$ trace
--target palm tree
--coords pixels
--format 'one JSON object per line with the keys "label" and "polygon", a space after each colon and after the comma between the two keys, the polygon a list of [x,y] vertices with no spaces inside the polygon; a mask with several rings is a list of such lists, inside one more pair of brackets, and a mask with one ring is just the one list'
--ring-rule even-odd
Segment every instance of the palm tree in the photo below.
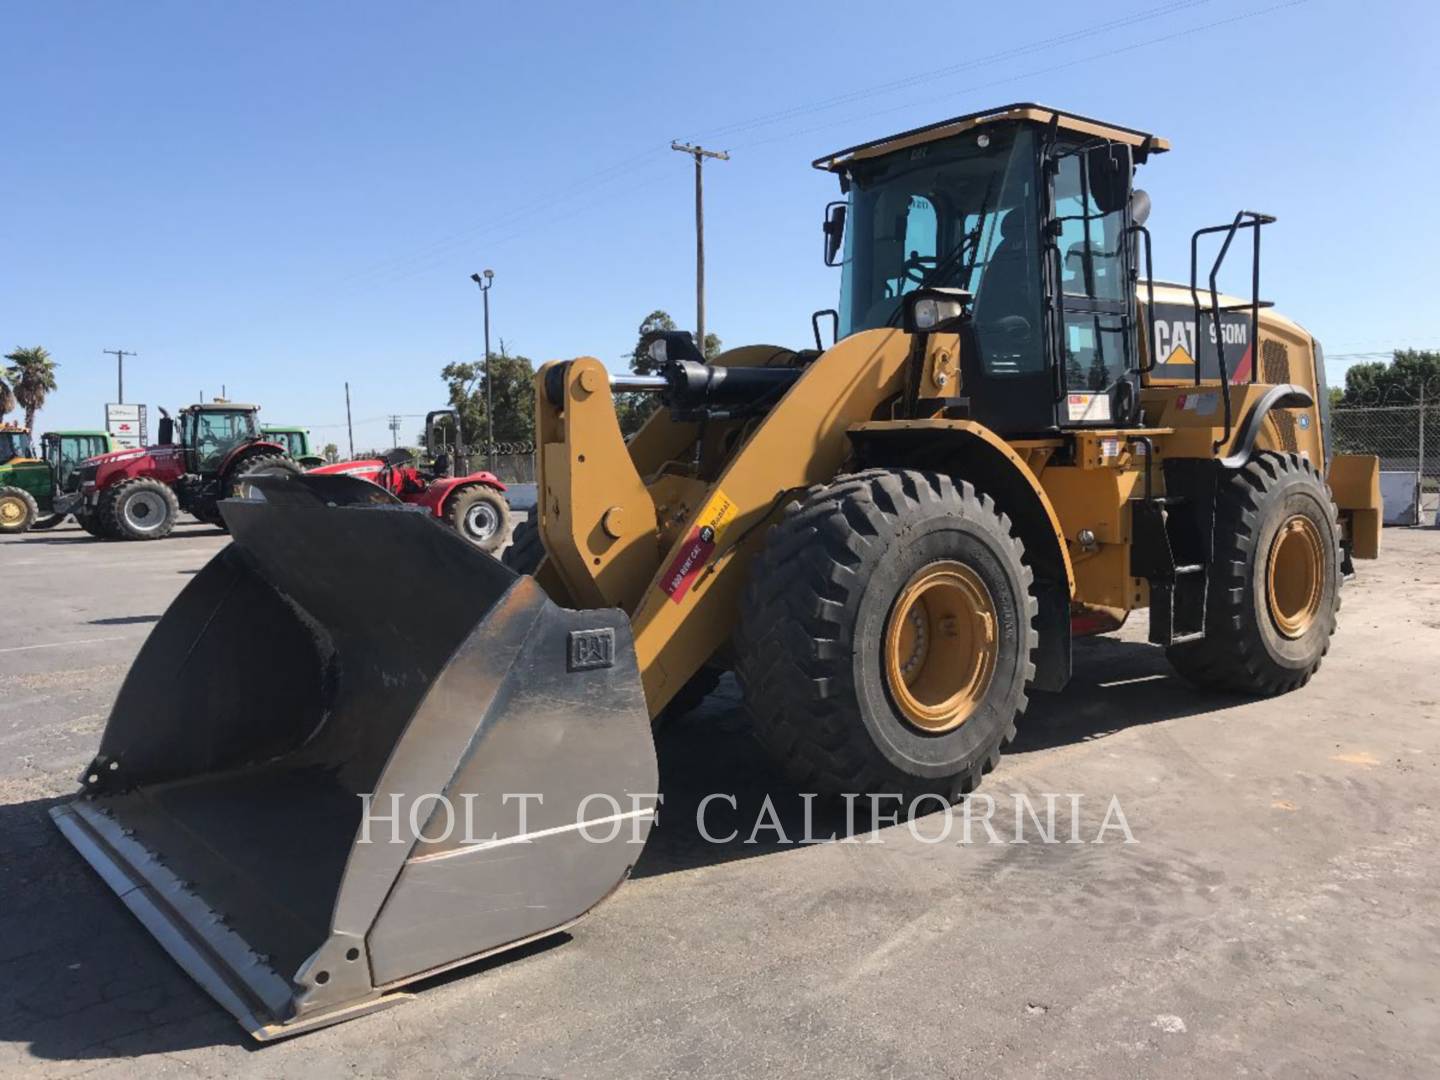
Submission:
{"label": "palm tree", "polygon": [[10,387],[4,378],[0,376],[0,422],[3,422],[5,415],[15,408],[15,399]]}
{"label": "palm tree", "polygon": [[49,392],[56,390],[55,363],[46,349],[38,346],[27,348],[19,348],[4,357],[12,364],[4,373],[10,384],[15,402],[25,410],[25,426],[33,431],[35,415],[43,406]]}

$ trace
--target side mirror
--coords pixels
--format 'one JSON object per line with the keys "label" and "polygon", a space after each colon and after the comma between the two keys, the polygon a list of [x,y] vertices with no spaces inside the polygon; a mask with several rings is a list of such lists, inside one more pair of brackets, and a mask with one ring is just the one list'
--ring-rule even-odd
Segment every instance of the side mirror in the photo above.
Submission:
{"label": "side mirror", "polygon": [[166,416],[161,418],[158,425],[158,439],[159,445],[166,446],[174,445],[174,422],[172,418]]}
{"label": "side mirror", "polygon": [[1085,153],[1085,162],[1092,196],[1098,209],[1103,213],[1112,213],[1124,209],[1130,197],[1131,183],[1133,172],[1133,155],[1130,147],[1126,144],[1112,142],[1097,146]]}
{"label": "side mirror", "polygon": [[848,205],[844,202],[831,202],[826,209],[826,216],[823,226],[823,231],[825,239],[824,256],[825,265],[830,266],[840,265],[838,257],[843,245]]}

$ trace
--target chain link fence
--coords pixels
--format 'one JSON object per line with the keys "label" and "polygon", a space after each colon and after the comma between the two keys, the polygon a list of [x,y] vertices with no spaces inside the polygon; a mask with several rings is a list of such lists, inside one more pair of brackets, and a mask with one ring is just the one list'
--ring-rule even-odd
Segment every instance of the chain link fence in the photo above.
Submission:
{"label": "chain link fence", "polygon": [[496,474],[501,481],[507,484],[534,483],[536,479],[535,445],[527,443],[496,443],[488,455],[482,449],[471,461],[476,465],[485,467]]}
{"label": "chain link fence", "polygon": [[1331,410],[1332,452],[1355,454],[1374,454],[1380,458],[1386,524],[1434,524],[1440,505],[1440,402],[1403,404],[1341,405]]}

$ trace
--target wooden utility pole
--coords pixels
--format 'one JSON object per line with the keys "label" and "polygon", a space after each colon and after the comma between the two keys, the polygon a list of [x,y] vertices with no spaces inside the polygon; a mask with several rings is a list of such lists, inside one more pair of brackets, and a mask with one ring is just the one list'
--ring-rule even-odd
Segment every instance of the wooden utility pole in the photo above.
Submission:
{"label": "wooden utility pole", "polygon": [[123,404],[123,360],[126,355],[135,356],[139,353],[121,349],[111,350],[106,349],[101,352],[117,356],[117,404]]}
{"label": "wooden utility pole", "polygon": [[351,410],[350,390],[348,380],[345,383],[345,391],[347,415],[347,431],[349,450],[349,456],[352,461],[355,455],[353,437],[353,424]]}
{"label": "wooden utility pole", "polygon": [[698,346],[703,356],[705,349],[704,227],[703,210],[703,159],[729,160],[729,152],[707,150],[699,146],[673,141],[672,150],[693,155],[695,167],[696,264],[696,279],[697,309],[695,334]]}

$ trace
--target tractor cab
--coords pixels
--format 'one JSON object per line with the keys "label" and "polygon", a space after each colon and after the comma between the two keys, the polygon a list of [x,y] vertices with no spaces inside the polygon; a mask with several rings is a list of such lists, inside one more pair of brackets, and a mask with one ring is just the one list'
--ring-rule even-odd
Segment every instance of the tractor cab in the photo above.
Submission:
{"label": "tractor cab", "polygon": [[35,459],[30,435],[27,429],[13,425],[0,425],[0,464],[16,461]]}
{"label": "tractor cab", "polygon": [[425,425],[426,454],[430,469],[436,477],[455,476],[467,476],[470,472],[469,455],[461,430],[458,414],[452,409],[430,411],[427,415]]}
{"label": "tractor cab", "polygon": [[1002,435],[1047,434],[1065,428],[1130,426],[1138,422],[1141,357],[1135,284],[1148,199],[1130,187],[1134,167],[1169,146],[1156,136],[1033,105],[1011,105],[995,111],[960,117],[840,151],[813,163],[838,175],[846,201],[831,204],[825,225],[827,262],[843,266],[837,335],[885,327],[961,333],[958,394],[943,402],[948,412],[982,422]]}
{"label": "tractor cab", "polygon": [[56,489],[60,491],[78,490],[80,465],[85,461],[110,452],[115,449],[112,438],[105,431],[86,430],[78,431],[46,432],[41,438],[42,454],[52,473]]}
{"label": "tractor cab", "polygon": [[[259,406],[229,402],[190,405],[180,411],[179,430],[179,444],[186,457],[186,472],[202,475],[217,474],[233,450],[242,444],[259,438],[256,421]],[[161,444],[174,442],[174,424],[167,414],[161,421]]]}

